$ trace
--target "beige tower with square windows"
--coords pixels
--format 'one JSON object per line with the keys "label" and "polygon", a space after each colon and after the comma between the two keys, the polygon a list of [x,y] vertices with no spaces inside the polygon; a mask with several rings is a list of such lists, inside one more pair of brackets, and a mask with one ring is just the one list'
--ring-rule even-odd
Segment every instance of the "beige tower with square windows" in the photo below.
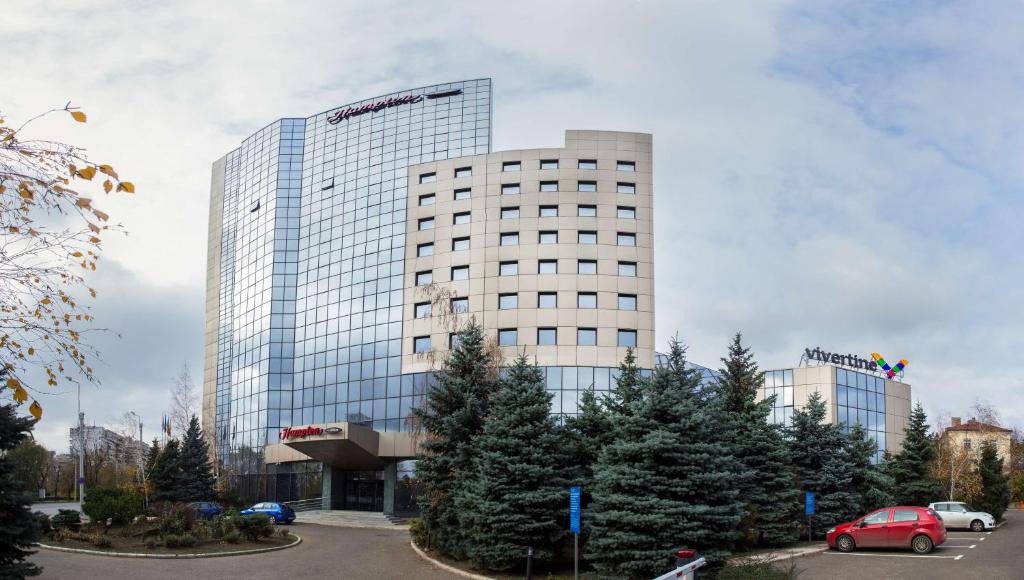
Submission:
{"label": "beige tower with square windows", "polygon": [[507,151],[452,159],[410,166],[407,208],[402,373],[424,372],[436,367],[462,326],[473,316],[502,347],[506,360],[525,353],[540,366],[581,367],[616,367],[622,360],[628,347],[635,347],[638,367],[654,368],[654,281],[652,243],[652,135],[605,131],[567,131],[565,148]]}

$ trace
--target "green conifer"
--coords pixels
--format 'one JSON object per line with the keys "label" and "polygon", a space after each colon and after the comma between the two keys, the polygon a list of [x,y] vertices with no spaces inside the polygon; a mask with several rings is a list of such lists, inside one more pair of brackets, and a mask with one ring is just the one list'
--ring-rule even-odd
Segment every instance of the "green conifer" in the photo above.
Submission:
{"label": "green conifer", "polygon": [[867,436],[867,433],[858,422],[851,430],[848,436],[851,456],[855,469],[852,487],[859,499],[860,513],[866,513],[882,507],[893,505],[893,498],[891,492],[893,480],[886,472],[884,465],[876,465],[871,462],[877,451],[877,443],[871,438]]}
{"label": "green conifer", "polygon": [[975,498],[972,503],[977,510],[990,513],[997,521],[1001,521],[1011,498],[1011,491],[1008,477],[1003,470],[1003,459],[999,458],[996,446],[993,441],[986,439],[982,443],[978,467],[982,487],[980,495]]}
{"label": "green conifer", "polygon": [[154,465],[150,478],[153,488],[153,499],[157,501],[185,501],[182,493],[184,480],[182,472],[182,462],[180,444],[176,439],[171,439],[165,446]]}
{"label": "green conifer", "polygon": [[[33,418],[18,416],[14,405],[1,405],[0,410],[0,578],[22,578],[39,575],[42,571],[41,567],[26,560],[33,552],[29,549],[41,538],[41,529],[31,511],[32,495],[24,491],[21,483],[15,479],[15,470],[7,454],[28,438],[34,424]],[[6,371],[0,371],[0,378],[6,375]]]}
{"label": "green conifer", "polygon": [[942,487],[931,471],[930,464],[936,457],[936,452],[928,431],[927,417],[921,405],[917,403],[911,415],[900,450],[892,459],[887,467],[888,474],[893,478],[893,494],[896,504],[923,507],[944,497]]}
{"label": "green conifer", "polygon": [[203,436],[197,417],[193,415],[190,420],[189,425],[181,445],[182,485],[179,496],[182,501],[211,501],[215,496],[215,479],[209,459],[209,447]]}
{"label": "green conifer", "polygon": [[632,403],[640,398],[644,381],[641,371],[637,365],[634,351],[631,347],[626,350],[625,358],[619,367],[619,373],[616,379],[616,384],[604,401],[604,405],[610,413],[620,415],[630,414]]}

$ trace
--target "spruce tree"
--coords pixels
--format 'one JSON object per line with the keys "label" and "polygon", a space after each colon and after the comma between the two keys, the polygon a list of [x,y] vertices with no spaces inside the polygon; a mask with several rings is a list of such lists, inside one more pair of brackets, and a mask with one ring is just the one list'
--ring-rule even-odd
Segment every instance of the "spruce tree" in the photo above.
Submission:
{"label": "spruce tree", "polygon": [[[31,418],[18,416],[13,405],[1,405],[0,410],[0,578],[22,578],[39,575],[43,570],[34,563],[26,561],[33,552],[29,548],[41,538],[41,531],[36,519],[31,512],[32,497],[30,493],[25,492],[21,483],[15,479],[14,468],[7,453],[28,438],[34,424]],[[5,375],[6,371],[0,371],[0,379]]]}
{"label": "spruce tree", "polygon": [[738,537],[736,529],[744,508],[734,481],[743,475],[741,466],[729,453],[728,447],[722,440],[714,409],[699,404],[697,392],[702,376],[695,370],[686,368],[684,347],[673,339],[667,365],[657,369],[652,381],[642,381],[640,392],[625,412],[612,414],[615,437],[601,452],[595,470],[595,485],[591,510],[591,537],[586,546],[586,558],[603,574],[633,578],[647,578],[662,574],[672,568],[675,550],[682,546],[696,549],[711,562],[722,561]]}
{"label": "spruce tree", "polygon": [[780,546],[797,541],[800,527],[800,499],[790,465],[789,449],[779,427],[768,422],[768,417],[772,412],[772,399],[757,401],[758,390],[763,385],[763,374],[759,371],[750,348],[742,345],[742,335],[738,332],[729,346],[728,356],[721,359],[724,365],[714,391],[717,404],[722,412],[722,436],[728,443],[732,454],[741,462],[748,477],[738,479],[735,483],[746,503],[740,531],[749,544]]}
{"label": "spruce tree", "polygon": [[534,560],[545,561],[555,558],[557,544],[564,532],[559,520],[569,503],[560,455],[562,444],[561,431],[551,413],[551,394],[546,391],[543,373],[535,366],[529,364],[525,356],[520,356],[501,379],[498,388],[490,398],[487,417],[480,435],[474,439],[474,468],[456,494],[456,504],[467,538],[467,550],[471,560],[479,567],[495,570],[507,570],[525,562],[528,549],[532,547]]}
{"label": "spruce tree", "polygon": [[850,454],[855,468],[852,488],[859,498],[860,513],[866,513],[882,507],[893,505],[893,498],[891,492],[893,481],[886,471],[884,465],[876,465],[871,462],[877,452],[877,444],[857,422],[848,434]]}
{"label": "spruce tree", "polygon": [[928,433],[927,417],[921,405],[917,403],[911,415],[900,450],[888,465],[888,472],[893,478],[893,495],[897,505],[918,506],[925,506],[944,497],[942,486],[932,473],[930,463],[936,458],[936,452]]}
{"label": "spruce tree", "polygon": [[797,477],[801,492],[814,492],[815,499],[814,529],[823,530],[840,523],[849,521],[860,515],[857,495],[852,489],[855,472],[854,462],[849,450],[848,439],[837,426],[826,421],[827,407],[819,392],[812,392],[804,408],[794,410],[792,424],[788,429],[791,461]]}
{"label": "spruce tree", "polygon": [[211,501],[215,496],[215,480],[209,460],[209,447],[203,436],[197,417],[193,415],[190,419],[189,425],[181,445],[182,487],[179,496],[182,501]]}
{"label": "spruce tree", "polygon": [[161,452],[158,440],[154,438],[151,445],[148,450],[144,466],[147,480],[151,478],[155,466]]}
{"label": "spruce tree", "polygon": [[631,413],[632,403],[640,398],[644,381],[639,368],[636,364],[635,352],[631,347],[626,350],[625,358],[619,367],[619,374],[616,380],[616,384],[604,401],[605,408],[612,414],[623,415]]}
{"label": "spruce tree", "polygon": [[457,346],[452,350],[436,376],[436,383],[427,392],[424,406],[413,411],[427,437],[422,444],[423,452],[417,464],[417,477],[422,486],[421,515],[431,547],[443,554],[463,558],[467,556],[466,545],[454,501],[460,482],[472,472],[474,456],[473,440],[482,430],[489,397],[495,387],[496,377],[495,363],[485,347],[483,331],[475,321],[470,321],[462,330]]}
{"label": "spruce tree", "polygon": [[973,507],[979,511],[988,512],[998,521],[1002,520],[1011,496],[1008,476],[1003,471],[1003,459],[999,458],[995,444],[990,440],[984,440],[981,447],[981,452],[978,467],[982,488],[981,492],[972,502]]}
{"label": "spruce tree", "polygon": [[186,498],[182,494],[184,479],[182,472],[182,460],[179,442],[175,439],[171,439],[165,446],[154,465],[150,479],[153,487],[153,499],[157,501],[182,501]]}

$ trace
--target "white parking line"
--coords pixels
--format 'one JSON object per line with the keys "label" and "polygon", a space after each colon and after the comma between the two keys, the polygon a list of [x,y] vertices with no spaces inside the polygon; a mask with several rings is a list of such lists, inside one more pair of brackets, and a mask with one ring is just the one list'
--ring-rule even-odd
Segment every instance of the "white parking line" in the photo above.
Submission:
{"label": "white parking line", "polygon": [[930,555],[895,554],[873,553],[855,553],[831,552],[825,552],[833,555],[854,556],[883,557],[921,558],[948,559],[960,560],[964,555],[952,556]]}
{"label": "white parking line", "polygon": [[973,549],[976,547],[976,543],[969,546],[950,546],[943,544],[942,549]]}

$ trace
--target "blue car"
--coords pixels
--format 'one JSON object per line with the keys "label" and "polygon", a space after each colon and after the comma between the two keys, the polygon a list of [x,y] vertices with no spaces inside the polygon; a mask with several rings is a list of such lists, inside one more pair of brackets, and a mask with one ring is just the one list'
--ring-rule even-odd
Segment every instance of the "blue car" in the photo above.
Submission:
{"label": "blue car", "polygon": [[215,502],[192,502],[188,507],[192,509],[198,518],[203,519],[211,519],[224,511],[222,506]]}
{"label": "blue car", "polygon": [[292,524],[296,516],[294,510],[290,507],[284,504],[275,502],[262,502],[254,505],[244,510],[240,511],[240,515],[249,515],[262,514],[271,517],[275,523]]}

